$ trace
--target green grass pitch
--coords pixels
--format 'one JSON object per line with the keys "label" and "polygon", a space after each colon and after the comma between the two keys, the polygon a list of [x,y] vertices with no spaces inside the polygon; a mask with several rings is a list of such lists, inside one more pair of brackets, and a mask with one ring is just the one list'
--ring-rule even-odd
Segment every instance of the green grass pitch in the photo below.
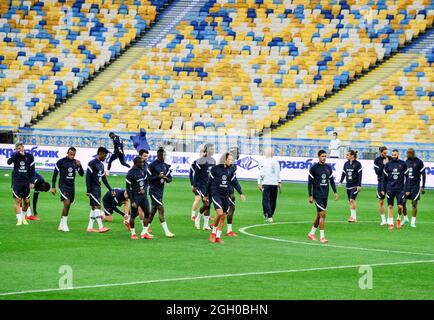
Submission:
{"label": "green grass pitch", "polygon": [[[107,234],[86,234],[89,209],[85,189],[84,178],[77,177],[76,198],[69,220],[70,233],[66,234],[57,231],[61,207],[58,195],[41,194],[39,208],[41,221],[31,221],[29,226],[16,227],[9,177],[4,177],[10,170],[0,172],[0,299],[434,299],[434,232],[433,190],[428,190],[420,203],[417,228],[413,229],[407,224],[400,230],[390,230],[380,226],[374,188],[364,188],[358,199],[358,223],[352,226],[346,222],[349,214],[348,204],[344,188],[339,187],[340,201],[329,200],[326,234],[329,245],[313,244],[305,238],[315,214],[315,207],[307,202],[306,185],[285,183],[280,195],[274,224],[266,224],[262,217],[261,196],[253,181],[240,181],[248,200],[242,203],[238,198],[233,229],[239,234],[236,238],[224,238],[225,244],[210,244],[208,232],[194,230],[190,218],[193,196],[187,179],[175,178],[173,183],[167,186],[164,200],[169,227],[176,236],[172,239],[165,238],[157,220],[153,224],[155,240],[132,241],[116,213],[114,223],[105,223],[113,229]],[[59,268],[65,265],[72,267],[73,290],[58,290],[60,277]],[[360,278],[367,275],[359,272],[359,265],[372,265],[372,290],[359,288]],[[108,176],[112,187],[124,187],[124,176]],[[51,172],[42,175],[51,181]],[[247,235],[238,230],[244,227]]]}

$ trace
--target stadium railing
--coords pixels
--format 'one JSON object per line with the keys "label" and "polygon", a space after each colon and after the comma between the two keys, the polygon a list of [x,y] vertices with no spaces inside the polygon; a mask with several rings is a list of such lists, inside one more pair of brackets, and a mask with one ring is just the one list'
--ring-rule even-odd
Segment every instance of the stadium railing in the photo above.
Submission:
{"label": "stadium railing", "polygon": [[[276,155],[299,157],[315,157],[319,149],[328,150],[330,140],[320,139],[298,139],[272,138],[269,133],[259,136],[252,137],[246,136],[230,136],[226,135],[218,136],[188,135],[176,136],[168,132],[161,133],[149,132],[146,136],[151,150],[157,150],[159,146],[164,146],[167,151],[188,152],[198,152],[201,145],[205,143],[213,143],[217,153],[226,151],[233,147],[238,147],[241,154],[257,155],[262,154],[266,147],[273,147]],[[109,132],[84,130],[80,131],[72,130],[42,129],[20,128],[19,132],[15,134],[15,141],[21,140],[26,145],[93,147],[105,146],[112,149],[112,141],[108,136]],[[403,157],[407,148],[414,148],[419,158],[425,161],[434,161],[434,143],[400,143],[383,141],[383,145],[400,150]],[[343,141],[340,158],[344,158],[347,150],[351,148],[359,151],[359,159],[374,159],[377,155],[379,145],[372,145],[370,141]],[[125,149],[134,149],[130,136],[134,136],[139,132],[117,132],[124,140]]]}

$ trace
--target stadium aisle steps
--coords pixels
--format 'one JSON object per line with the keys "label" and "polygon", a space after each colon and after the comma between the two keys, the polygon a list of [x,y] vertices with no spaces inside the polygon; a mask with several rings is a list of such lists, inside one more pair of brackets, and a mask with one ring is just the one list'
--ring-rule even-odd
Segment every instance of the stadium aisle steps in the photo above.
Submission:
{"label": "stadium aisle steps", "polygon": [[405,53],[419,53],[424,52],[430,48],[434,47],[434,28],[432,28],[424,34],[413,43],[407,47],[401,52]]}
{"label": "stadium aisle steps", "polygon": [[118,75],[129,68],[132,64],[139,60],[142,55],[146,52],[146,47],[152,47],[165,38],[168,33],[178,24],[178,22],[197,13],[207,0],[195,0],[191,1],[183,0],[173,1],[166,10],[162,12],[154,26],[132,47],[96,77],[96,78],[58,108],[39,121],[32,127],[37,128],[55,128],[57,123],[61,121],[75,110],[87,103],[88,100],[96,96],[98,92],[105,89],[113,80]]}
{"label": "stadium aisle steps", "polygon": [[272,136],[278,138],[297,138],[297,131],[300,130],[311,123],[315,122],[326,116],[333,109],[355,98],[368,90],[378,83],[390,76],[401,69],[419,55],[415,54],[408,54],[398,53],[380,66],[380,67],[370,72],[329,98],[320,103],[313,108],[303,113],[293,121],[291,121],[273,131],[272,132]]}

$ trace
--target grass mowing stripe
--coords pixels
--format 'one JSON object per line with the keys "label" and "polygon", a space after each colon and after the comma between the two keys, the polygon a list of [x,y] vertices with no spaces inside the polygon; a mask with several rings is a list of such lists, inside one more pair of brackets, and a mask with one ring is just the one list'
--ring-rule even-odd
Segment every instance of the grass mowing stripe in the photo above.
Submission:
{"label": "grass mowing stripe", "polygon": [[235,277],[280,274],[289,273],[306,272],[317,271],[332,270],[356,268],[363,266],[377,267],[395,265],[421,264],[428,263],[434,263],[434,260],[417,260],[415,261],[408,261],[384,263],[350,265],[338,266],[330,266],[313,268],[297,269],[281,270],[257,272],[252,272],[233,274],[207,275],[203,276],[166,279],[160,279],[129,282],[121,283],[105,284],[81,286],[69,288],[56,288],[40,289],[21,291],[0,293],[0,296],[17,295],[36,293],[77,290],[84,289],[105,288],[109,287],[128,286],[156,283],[174,282],[181,281],[190,281],[208,279],[226,278]]}
{"label": "grass mowing stripe", "polygon": [[[282,222],[276,223],[258,224],[244,227],[239,229],[240,232],[245,235],[257,238],[274,241],[313,246],[319,246],[335,248],[344,249],[365,251],[380,252],[398,254],[409,254],[413,255],[434,256],[434,253],[417,252],[403,251],[384,249],[372,248],[368,248],[348,246],[328,244],[323,244],[314,242],[310,242],[291,240],[270,237],[253,234],[246,231],[248,229],[267,226],[273,225],[288,224],[292,224],[311,223],[311,221],[302,222],[301,220],[296,222]],[[340,221],[334,222],[329,220],[328,223],[343,223]]]}

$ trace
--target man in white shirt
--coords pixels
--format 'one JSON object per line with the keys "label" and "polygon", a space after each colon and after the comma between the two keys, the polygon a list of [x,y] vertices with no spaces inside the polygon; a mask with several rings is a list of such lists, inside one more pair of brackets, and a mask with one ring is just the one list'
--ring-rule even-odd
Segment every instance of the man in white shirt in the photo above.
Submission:
{"label": "man in white shirt", "polygon": [[329,148],[329,158],[339,158],[340,154],[341,141],[338,138],[338,134],[339,133],[335,132],[333,134],[333,140],[330,141]]}
{"label": "man in white shirt", "polygon": [[263,162],[259,165],[258,187],[262,194],[263,213],[266,221],[273,222],[273,217],[276,207],[277,194],[281,187],[280,168],[279,162],[273,158],[274,154],[274,150],[271,148],[267,148],[265,151],[265,158]]}

